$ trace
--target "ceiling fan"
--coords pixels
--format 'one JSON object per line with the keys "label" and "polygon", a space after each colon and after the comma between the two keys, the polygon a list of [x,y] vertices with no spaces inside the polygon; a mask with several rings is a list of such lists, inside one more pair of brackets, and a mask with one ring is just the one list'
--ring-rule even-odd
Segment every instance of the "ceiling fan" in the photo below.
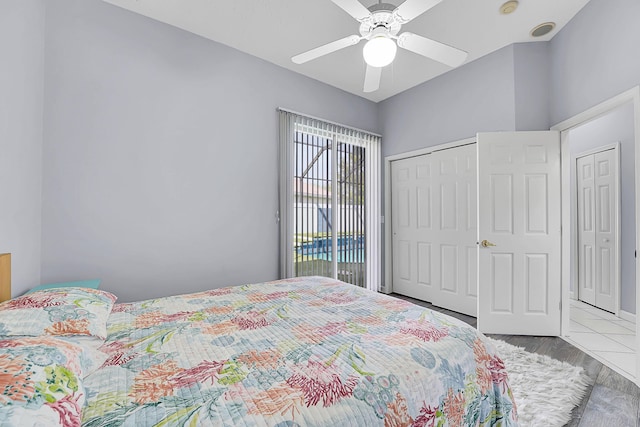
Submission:
{"label": "ceiling fan", "polygon": [[385,3],[379,3],[367,8],[357,0],[331,0],[360,23],[359,35],[351,35],[292,57],[292,61],[297,64],[302,64],[325,55],[356,44],[364,39],[368,40],[363,49],[363,56],[367,64],[363,92],[373,92],[379,88],[382,68],[392,62],[395,57],[397,46],[453,67],[461,65],[467,59],[467,52],[428,38],[423,37],[410,32],[398,33],[402,25],[407,23],[425,12],[440,3],[443,0],[407,0],[398,7]]}

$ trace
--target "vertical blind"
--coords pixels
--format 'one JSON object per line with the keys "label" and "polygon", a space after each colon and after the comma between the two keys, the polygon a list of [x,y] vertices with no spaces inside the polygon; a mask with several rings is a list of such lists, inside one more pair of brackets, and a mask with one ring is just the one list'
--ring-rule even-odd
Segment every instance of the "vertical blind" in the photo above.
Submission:
{"label": "vertical blind", "polygon": [[378,291],[380,281],[380,136],[280,109],[280,268],[282,277],[317,275],[332,277],[363,287]]}

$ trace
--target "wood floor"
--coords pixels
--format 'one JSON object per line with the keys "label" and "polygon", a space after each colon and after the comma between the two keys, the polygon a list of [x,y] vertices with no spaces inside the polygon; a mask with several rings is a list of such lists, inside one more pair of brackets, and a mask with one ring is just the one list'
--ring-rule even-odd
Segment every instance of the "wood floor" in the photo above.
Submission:
{"label": "wood floor", "polygon": [[[564,361],[573,365],[583,367],[593,382],[580,405],[575,408],[572,413],[572,420],[566,425],[572,427],[640,427],[640,388],[630,381],[609,368],[558,337],[544,337],[493,335],[488,335],[493,338],[500,339],[514,345],[523,347],[528,351],[546,355],[558,360]],[[429,303],[396,294],[390,295],[449,315],[476,327],[476,318],[437,307]]]}

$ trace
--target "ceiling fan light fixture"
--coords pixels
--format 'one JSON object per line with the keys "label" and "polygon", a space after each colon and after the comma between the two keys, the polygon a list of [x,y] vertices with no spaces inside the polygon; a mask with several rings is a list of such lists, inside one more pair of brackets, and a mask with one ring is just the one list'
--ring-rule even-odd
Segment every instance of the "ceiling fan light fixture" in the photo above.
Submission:
{"label": "ceiling fan light fixture", "polygon": [[395,59],[397,48],[396,42],[386,35],[381,34],[373,37],[366,43],[363,49],[363,56],[365,61],[369,66],[376,67],[384,67],[390,64]]}

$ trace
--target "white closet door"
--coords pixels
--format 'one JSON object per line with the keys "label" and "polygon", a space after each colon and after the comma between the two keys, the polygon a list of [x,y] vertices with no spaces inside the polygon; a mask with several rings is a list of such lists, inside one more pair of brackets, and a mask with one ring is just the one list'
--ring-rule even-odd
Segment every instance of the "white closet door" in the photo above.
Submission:
{"label": "white closet door", "polygon": [[578,201],[578,246],[579,250],[578,271],[579,299],[602,309],[615,313],[618,294],[620,269],[619,260],[618,224],[619,220],[619,177],[618,152],[615,148],[579,157],[576,162]]}
{"label": "white closet door", "polygon": [[595,191],[594,156],[589,155],[577,159],[576,166],[578,214],[578,275],[579,299],[587,303],[595,305],[596,270],[594,262],[596,253],[595,212]]}
{"label": "white closet door", "polygon": [[475,316],[477,311],[477,247],[476,242],[477,226],[476,145],[472,144],[391,162],[392,188],[393,288],[394,292],[433,303],[438,306],[469,315]]}
{"label": "white closet door", "polygon": [[400,294],[426,301],[432,301],[433,293],[432,273],[431,269],[432,237],[431,168],[430,159],[428,155],[414,157],[391,162],[392,186],[392,241],[393,258],[392,263],[393,291]]}
{"label": "white closet door", "polygon": [[431,155],[433,207],[432,268],[433,274],[433,304],[448,309],[476,317],[477,311],[477,247],[476,243],[477,231],[477,161],[476,144],[473,144],[435,152]]}
{"label": "white closet door", "polygon": [[597,251],[595,260],[597,281],[596,292],[596,306],[611,312],[616,312],[618,258],[617,250],[618,244],[616,237],[617,219],[617,207],[619,202],[617,198],[617,191],[618,169],[616,153],[613,149],[594,154],[596,201],[596,233],[595,238]]}

